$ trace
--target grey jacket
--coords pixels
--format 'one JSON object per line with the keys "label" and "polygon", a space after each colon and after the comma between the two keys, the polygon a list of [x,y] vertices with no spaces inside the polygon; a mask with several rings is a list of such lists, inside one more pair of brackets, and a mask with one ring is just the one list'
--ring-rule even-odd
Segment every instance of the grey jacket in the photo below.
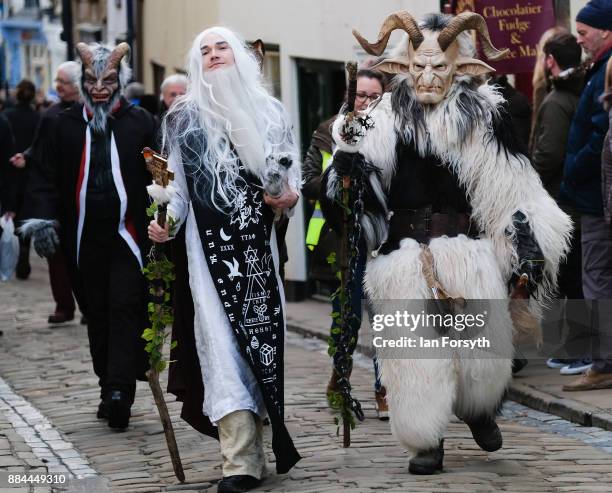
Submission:
{"label": "grey jacket", "polygon": [[568,78],[553,80],[553,88],[543,101],[538,111],[530,151],[532,164],[539,174],[546,189],[553,198],[558,199],[563,173],[566,148],[570,126],[578,104],[583,84],[583,77],[581,73],[576,73]]}

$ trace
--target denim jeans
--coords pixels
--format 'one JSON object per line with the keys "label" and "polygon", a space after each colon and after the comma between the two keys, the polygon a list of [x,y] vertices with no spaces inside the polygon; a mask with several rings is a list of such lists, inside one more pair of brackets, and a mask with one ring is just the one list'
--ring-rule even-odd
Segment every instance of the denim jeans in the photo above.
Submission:
{"label": "denim jeans", "polygon": [[[348,294],[351,300],[351,306],[352,312],[349,316],[351,329],[353,333],[358,333],[361,326],[362,318],[362,304],[364,297],[363,288],[363,284],[366,262],[366,249],[363,245],[360,249],[361,253],[357,260],[353,285],[353,289]],[[375,382],[374,386],[376,391],[380,391],[381,387],[380,377],[378,364],[376,356],[373,359],[375,375]],[[339,326],[333,318],[332,321],[330,335],[337,346],[339,343],[339,334],[334,334],[333,329]],[[338,297],[332,298],[332,311],[340,313],[340,301]],[[353,355],[357,342],[357,337],[354,343],[349,346],[349,354]],[[334,355],[334,367],[338,358]]]}

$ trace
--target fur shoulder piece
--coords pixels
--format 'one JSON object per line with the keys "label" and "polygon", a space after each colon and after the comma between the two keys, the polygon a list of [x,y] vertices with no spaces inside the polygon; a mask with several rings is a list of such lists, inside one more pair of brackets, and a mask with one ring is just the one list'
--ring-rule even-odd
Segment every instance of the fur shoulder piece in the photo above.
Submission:
{"label": "fur shoulder piece", "polygon": [[545,190],[538,175],[523,152],[510,126],[510,116],[505,106],[505,101],[496,88],[489,86],[471,87],[459,84],[439,108],[424,115],[427,134],[427,151],[433,153],[451,168],[467,191],[472,208],[472,216],[485,236],[493,241],[503,270],[508,277],[517,269],[517,254],[511,240],[515,234],[511,216],[519,210],[526,216],[546,259],[545,276],[539,295],[544,298],[554,293],[559,263],[567,253],[572,226],[570,218],[563,212]]}
{"label": "fur shoulder piece", "polygon": [[[504,105],[504,100],[495,87],[481,84],[471,79],[461,80],[454,83],[445,99],[438,106],[422,105],[416,100],[413,88],[407,83],[400,84],[393,90],[393,109],[397,116],[398,131],[405,143],[415,145],[422,156],[432,152],[432,148],[437,147],[457,146],[464,142],[480,128],[492,128],[492,122],[498,118],[500,109]],[[436,145],[441,140],[441,146]]]}

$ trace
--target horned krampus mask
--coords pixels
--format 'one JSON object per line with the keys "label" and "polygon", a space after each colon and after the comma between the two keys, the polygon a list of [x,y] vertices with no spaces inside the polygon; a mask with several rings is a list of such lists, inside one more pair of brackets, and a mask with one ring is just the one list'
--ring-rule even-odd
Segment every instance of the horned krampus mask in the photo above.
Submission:
{"label": "horned krampus mask", "polygon": [[429,15],[419,26],[410,13],[406,11],[400,11],[388,16],[380,29],[378,40],[374,43],[369,42],[354,29],[353,34],[366,52],[372,55],[379,56],[384,52],[391,34],[396,29],[404,30],[408,35],[408,49],[406,54],[392,59],[385,59],[373,68],[392,74],[409,74],[418,101],[423,104],[437,104],[445,98],[457,76],[465,75],[478,76],[495,71],[492,67],[475,58],[463,56],[458,36],[464,31],[475,29],[480,36],[483,51],[488,60],[496,61],[505,57],[510,50],[498,50],[492,45],[484,18],[478,14],[465,12],[454,17],[437,14]]}
{"label": "horned krampus mask", "polygon": [[82,63],[81,91],[86,105],[93,115],[91,121],[91,125],[94,131],[104,131],[108,115],[118,101],[122,90],[130,75],[130,70],[126,63],[121,62],[129,53],[130,49],[128,43],[121,43],[112,49],[102,45],[96,44],[88,45],[84,43],[77,43],[76,50]]}

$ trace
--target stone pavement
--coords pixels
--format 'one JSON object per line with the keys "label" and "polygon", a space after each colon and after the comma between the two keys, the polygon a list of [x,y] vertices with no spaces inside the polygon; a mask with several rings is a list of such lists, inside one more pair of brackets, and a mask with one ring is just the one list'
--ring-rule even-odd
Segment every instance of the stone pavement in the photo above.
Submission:
{"label": "stone pavement", "polygon": [[[546,367],[545,358],[537,355],[534,347],[529,352],[529,364],[516,375],[509,390],[509,397],[513,400],[538,410],[556,415],[570,421],[587,426],[596,426],[612,431],[612,389],[577,392],[562,392],[562,386],[577,377],[560,375],[558,370],[553,370]],[[325,341],[329,335],[330,311],[329,303],[315,300],[308,301],[288,304],[288,325],[291,330],[306,336],[316,337]],[[371,337],[373,333],[366,316],[361,329],[358,350],[366,355],[372,355]]]}
{"label": "stone pavement", "polygon": [[[16,432],[12,424],[0,410],[0,471],[4,474],[46,474],[48,471],[46,465],[40,459],[35,456],[30,447],[22,436]],[[51,491],[51,487],[43,486],[31,490],[40,493],[46,493]],[[10,491],[19,491],[19,488],[11,488]],[[28,491],[28,489],[23,489],[23,491]]]}
{"label": "stone pavement", "polygon": [[[147,384],[139,384],[130,427],[125,433],[114,433],[95,416],[98,399],[96,380],[91,369],[85,328],[75,323],[49,329],[45,320],[52,307],[44,264],[35,260],[32,278],[26,282],[15,281],[0,285],[0,327],[5,333],[0,339],[0,376],[9,388],[0,386],[0,472],[14,470],[66,471],[75,476],[68,491],[156,492],[161,491],[213,491],[221,473],[218,443],[199,435],[179,419],[176,402],[170,405],[188,483],[180,486],[174,478],[160,423]],[[371,361],[357,356],[353,378],[356,396],[361,400],[367,417],[353,433],[352,448],[343,449],[323,393],[330,369],[325,343],[289,333],[286,355],[286,422],[304,459],[286,476],[275,476],[271,463],[270,476],[258,491],[324,492],[328,491],[475,492],[479,491],[556,492],[612,491],[612,432],[582,427],[550,415],[509,402],[499,423],[504,434],[504,448],[490,455],[478,449],[464,424],[453,421],[446,435],[445,473],[429,477],[411,476],[407,471],[407,456],[391,435],[388,423],[374,419]],[[2,484],[0,491],[49,491],[7,488]],[[265,432],[269,452],[270,429]]]}

